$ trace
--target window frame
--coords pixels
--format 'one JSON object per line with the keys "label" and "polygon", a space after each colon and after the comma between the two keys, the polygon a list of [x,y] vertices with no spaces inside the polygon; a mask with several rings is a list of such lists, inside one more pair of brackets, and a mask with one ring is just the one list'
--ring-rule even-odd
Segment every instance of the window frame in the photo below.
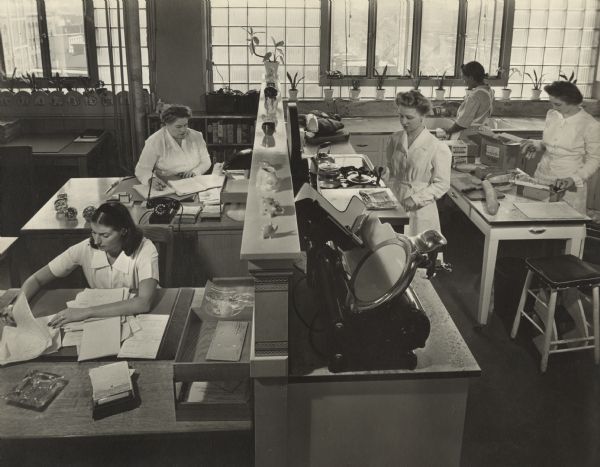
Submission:
{"label": "window frame", "polygon": [[[98,71],[95,32],[94,11],[93,0],[83,0],[83,11],[84,33],[86,48],[87,74],[76,77],[61,77],[64,84],[72,87],[80,86],[79,79],[89,79],[94,83],[98,82]],[[54,74],[51,68],[49,43],[46,17],[45,0],[36,0],[36,5],[37,11],[40,52],[42,60],[43,76],[36,76],[36,82],[40,88],[55,88],[51,84]],[[4,57],[3,43],[0,40],[0,63],[1,69],[10,77],[10,73],[6,69],[6,63]],[[30,88],[26,83],[18,82],[13,84],[15,89]]]}
{"label": "window frame", "polygon": [[[375,59],[376,39],[377,0],[369,0],[369,6],[367,54],[366,67],[367,73],[363,75],[346,75],[342,78],[333,80],[334,86],[350,86],[353,80],[359,80],[361,86],[377,86],[377,79],[373,71]],[[321,0],[321,39],[319,83],[322,86],[329,86],[330,82],[325,73],[329,68],[331,61],[331,0]],[[459,15],[457,27],[457,37],[455,59],[455,74],[450,77],[446,76],[445,83],[449,86],[460,86],[465,84],[458,73],[463,62],[467,20],[467,6],[468,0],[459,0]],[[515,6],[515,0],[504,0],[499,68],[507,70],[510,66],[510,62]],[[414,12],[412,33],[411,70],[419,70],[423,0],[414,0]],[[412,79],[406,75],[387,75],[385,81],[386,86],[412,86]],[[492,75],[488,69],[489,76],[486,81],[492,86],[506,86],[509,78],[494,70],[496,74]],[[437,85],[436,76],[429,75],[422,78],[420,87],[429,87]]]}

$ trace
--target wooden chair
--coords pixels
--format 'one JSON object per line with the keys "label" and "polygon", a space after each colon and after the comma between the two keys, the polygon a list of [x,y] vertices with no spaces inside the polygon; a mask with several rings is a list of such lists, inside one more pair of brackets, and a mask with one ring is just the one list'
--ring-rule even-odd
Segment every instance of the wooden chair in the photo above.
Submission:
{"label": "wooden chair", "polygon": [[[572,255],[562,255],[542,258],[527,258],[526,263],[528,271],[511,332],[511,338],[515,338],[519,328],[520,320],[522,316],[531,322],[544,337],[540,370],[546,372],[549,354],[588,349],[593,349],[595,364],[600,364],[600,300],[599,296],[600,280],[600,266],[582,260]],[[581,293],[577,297],[577,303],[583,328],[583,337],[564,339],[559,339],[554,318],[558,292],[576,289],[579,290],[592,289],[592,324],[587,322],[581,300]],[[546,315],[541,319],[545,323],[543,328],[531,317],[524,310],[526,299],[528,294],[533,296],[546,310]],[[539,297],[539,290],[529,288],[534,277],[538,277],[544,287],[549,289],[550,296],[547,304]]]}
{"label": "wooden chair", "polygon": [[173,275],[174,251],[174,233],[172,225],[144,225],[139,227],[141,228],[145,237],[155,243],[159,252],[160,278],[160,285],[167,288],[172,287]]}
{"label": "wooden chair", "polygon": [[35,182],[32,149],[28,146],[18,146],[10,147],[0,147],[0,234],[4,236],[17,236],[22,226],[33,216],[35,208]]}

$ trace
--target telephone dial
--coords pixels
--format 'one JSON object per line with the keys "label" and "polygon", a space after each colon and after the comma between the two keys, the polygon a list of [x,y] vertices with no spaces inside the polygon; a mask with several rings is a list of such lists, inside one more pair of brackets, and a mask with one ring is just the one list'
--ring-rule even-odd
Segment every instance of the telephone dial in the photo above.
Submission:
{"label": "telephone dial", "polygon": [[172,220],[181,208],[181,203],[175,199],[167,197],[158,197],[147,200],[146,207],[153,210],[153,211],[149,218],[149,224],[170,224]]}

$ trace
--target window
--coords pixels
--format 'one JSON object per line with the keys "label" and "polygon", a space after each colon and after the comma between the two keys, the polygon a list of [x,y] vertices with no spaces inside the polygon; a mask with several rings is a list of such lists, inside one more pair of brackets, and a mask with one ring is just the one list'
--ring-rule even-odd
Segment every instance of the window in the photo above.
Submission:
{"label": "window", "polygon": [[84,2],[70,0],[47,0],[43,1],[29,0],[0,0],[0,30],[3,47],[3,62],[2,67],[9,76],[16,67],[18,75],[26,73],[35,73],[36,77],[44,77],[48,78],[57,73],[64,77],[88,76],[88,68],[84,25],[85,21]]}
{"label": "window", "polygon": [[529,98],[532,84],[524,73],[533,74],[533,70],[544,75],[543,82],[547,83],[559,79],[559,72],[570,76],[573,72],[577,79],[577,85],[585,97],[591,97],[598,51],[599,30],[597,24],[600,17],[598,10],[600,1],[594,0],[515,0],[515,7],[511,57],[511,67],[517,68],[520,72],[512,75],[509,85],[513,96]]}
{"label": "window", "polygon": [[[264,73],[264,66],[260,58],[252,55],[248,48],[247,35],[243,28],[250,26],[261,32],[259,53],[264,53],[264,44],[271,44],[271,38],[284,41],[285,63],[279,66],[279,76],[283,79],[288,71],[292,76],[298,72],[298,78],[305,76],[299,87],[299,97],[321,97],[321,89],[319,85],[320,21],[320,0],[267,0],[253,0],[210,0],[210,49],[212,54],[211,81],[213,89],[228,87],[235,90],[259,89]],[[285,96],[288,86],[281,86]]]}
{"label": "window", "polygon": [[[116,93],[128,88],[126,56],[124,30],[123,5],[124,0],[94,0],[93,4],[94,12],[95,38],[97,57],[98,77],[108,87],[114,84]],[[150,79],[147,22],[146,0],[138,0],[139,6],[140,36],[142,63],[142,78],[144,87],[150,90]]]}
{"label": "window", "polygon": [[[127,76],[123,12],[123,0],[0,0],[0,66],[9,77],[16,67],[16,76],[34,72],[38,78],[50,78],[57,73],[66,78],[88,77],[94,83],[101,79],[109,89],[114,83],[116,93],[127,88]],[[146,0],[139,0],[143,85],[149,89],[150,80],[147,38],[147,23]],[[44,86],[51,83],[42,80]]]}
{"label": "window", "polygon": [[[481,61],[491,77],[497,77],[498,70],[508,57],[501,54],[511,17],[510,1],[497,0],[322,0],[323,16],[328,18],[330,29],[322,28],[321,43],[330,45],[322,56],[321,75],[327,70],[338,70],[371,86],[375,84],[374,68],[380,71],[388,65],[388,84],[411,87],[410,73],[414,76],[418,73],[424,76],[422,87],[432,86],[434,78],[445,73],[451,82],[458,83],[460,79],[460,65],[471,60]],[[328,84],[322,79],[321,84]]]}

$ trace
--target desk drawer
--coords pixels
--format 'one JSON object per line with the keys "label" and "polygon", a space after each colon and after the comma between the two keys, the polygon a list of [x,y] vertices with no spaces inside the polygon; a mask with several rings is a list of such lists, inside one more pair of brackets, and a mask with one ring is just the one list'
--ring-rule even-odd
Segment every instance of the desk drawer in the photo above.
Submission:
{"label": "desk drawer", "polygon": [[448,194],[450,198],[458,207],[462,211],[469,216],[470,208],[469,202],[465,198],[462,193],[461,193],[453,187],[450,187]]}

